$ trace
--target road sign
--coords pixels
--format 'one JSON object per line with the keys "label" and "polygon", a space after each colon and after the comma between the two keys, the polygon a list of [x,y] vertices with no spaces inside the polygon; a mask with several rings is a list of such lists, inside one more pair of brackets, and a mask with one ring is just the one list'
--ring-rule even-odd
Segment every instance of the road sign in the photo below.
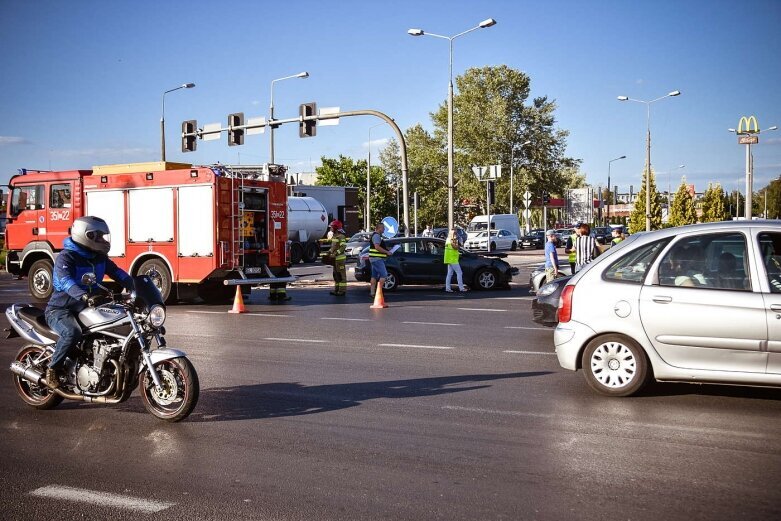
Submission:
{"label": "road sign", "polygon": [[489,168],[489,177],[492,179],[497,179],[501,177],[501,166],[500,164],[498,165],[490,165]]}
{"label": "road sign", "polygon": [[474,173],[478,180],[482,181],[484,176],[488,169],[487,167],[477,166],[473,166],[472,169],[473,173]]}
{"label": "road sign", "polygon": [[209,140],[216,140],[220,139],[221,123],[211,123],[209,124],[205,124],[203,128],[204,134],[202,138],[204,141]]}
{"label": "road sign", "polygon": [[[319,114],[321,117],[340,113],[340,107],[323,107],[319,109]],[[339,118],[335,118],[331,119],[327,119],[321,120],[317,123],[321,126],[335,126],[339,124]]]}
{"label": "road sign", "polygon": [[741,144],[758,144],[758,136],[754,135],[741,135],[739,136],[738,137],[738,143]]}
{"label": "road sign", "polygon": [[531,215],[531,210],[527,209],[523,210],[522,214],[524,218],[529,219]]}
{"label": "road sign", "polygon": [[531,201],[532,195],[530,191],[525,191],[523,195],[523,199],[525,203],[526,206],[528,206]]}
{"label": "road sign", "polygon": [[261,134],[265,132],[265,128],[266,122],[265,117],[256,117],[252,118],[248,118],[247,123],[248,126],[258,126],[254,128],[247,129],[246,135],[254,135]]}
{"label": "road sign", "polygon": [[382,222],[384,226],[384,230],[382,234],[384,238],[391,238],[395,237],[398,233],[399,227],[397,220],[391,216],[383,218]]}

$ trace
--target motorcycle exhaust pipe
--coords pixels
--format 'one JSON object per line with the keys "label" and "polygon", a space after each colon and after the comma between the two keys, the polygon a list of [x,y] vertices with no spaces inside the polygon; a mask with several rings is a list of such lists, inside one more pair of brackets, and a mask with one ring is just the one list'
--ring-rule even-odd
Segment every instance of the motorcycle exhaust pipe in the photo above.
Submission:
{"label": "motorcycle exhaust pipe", "polygon": [[[12,373],[30,382],[43,387],[47,387],[45,379],[45,375],[30,367],[25,367],[21,362],[12,362],[10,369]],[[64,398],[76,401],[81,401],[95,403],[115,404],[120,402],[118,397],[114,398],[105,396],[91,397],[67,392],[59,388],[51,390]]]}
{"label": "motorcycle exhaust pipe", "polygon": [[30,367],[25,367],[21,362],[13,362],[10,368],[12,373],[32,383],[45,386],[45,379],[43,374]]}

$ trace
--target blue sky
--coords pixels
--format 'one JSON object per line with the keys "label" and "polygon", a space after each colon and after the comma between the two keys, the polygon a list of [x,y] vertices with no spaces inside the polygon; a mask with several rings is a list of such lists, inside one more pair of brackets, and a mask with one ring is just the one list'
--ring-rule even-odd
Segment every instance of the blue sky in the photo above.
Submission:
{"label": "blue sky", "polygon": [[[781,46],[777,38],[781,20],[781,1],[504,1],[220,1],[0,1],[0,182],[4,183],[19,168],[72,169],[101,164],[159,160],[161,92],[189,81],[198,86],[166,95],[167,159],[195,163],[261,163],[268,160],[268,135],[248,136],[243,147],[228,147],[225,139],[198,143],[197,153],[181,154],[178,133],[183,119],[224,123],[229,112],[244,112],[247,117],[268,115],[270,80],[307,70],[311,77],[275,83],[275,115],[279,118],[296,117],[299,103],[316,101],[320,107],[339,106],[342,110],[375,109],[389,114],[403,130],[419,122],[431,129],[430,114],[447,96],[448,52],[446,40],[405,34],[412,27],[440,34],[456,34],[492,16],[499,24],[469,34],[455,41],[454,75],[476,66],[505,64],[531,75],[533,96],[546,95],[557,102],[558,127],[570,130],[567,154],[580,159],[589,184],[605,184],[609,160],[626,154],[628,159],[612,163],[612,181],[625,191],[631,183],[638,190],[645,152],[645,105],[615,100],[619,94],[648,101],[678,88],[683,94],[652,105],[652,162],[665,188],[668,173],[682,163],[687,167],[671,174],[673,186],[682,172],[700,191],[708,181],[720,181],[728,190],[743,186],[745,151],[725,129],[736,126],[741,115],[756,115],[762,128],[781,123]],[[321,156],[367,157],[368,129],[379,121],[363,117],[343,119],[338,127],[319,127],[316,138],[300,139],[295,125],[282,126],[275,134],[275,158],[295,172],[313,170]],[[755,190],[781,174],[781,133],[764,133],[755,149]],[[377,158],[377,144],[393,135],[385,126],[372,129],[373,157]]]}

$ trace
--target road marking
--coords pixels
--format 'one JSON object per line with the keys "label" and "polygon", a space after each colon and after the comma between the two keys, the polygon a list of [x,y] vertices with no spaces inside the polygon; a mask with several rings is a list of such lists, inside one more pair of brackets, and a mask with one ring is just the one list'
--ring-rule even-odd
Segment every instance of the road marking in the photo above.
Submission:
{"label": "road marking", "polygon": [[434,346],[422,345],[404,344],[386,343],[384,344],[378,344],[379,346],[384,347],[402,347],[413,348],[432,349],[436,349],[445,350],[454,349],[454,347],[446,346]]}
{"label": "road marking", "polygon": [[505,329],[513,329],[534,330],[539,330],[552,331],[553,329],[554,328],[538,327],[514,326],[504,326]]}
{"label": "road marking", "polygon": [[373,321],[372,319],[360,318],[352,318],[332,317],[321,317],[322,320],[338,320],[343,321],[341,320],[348,321]]}
{"label": "road marking", "polygon": [[526,412],[512,411],[506,411],[457,406],[443,406],[442,409],[467,412],[472,412],[484,414],[491,414],[511,416],[514,416],[529,417],[527,416],[536,417],[548,418],[555,417],[551,414]]}
{"label": "road marking", "polygon": [[479,308],[457,308],[458,310],[473,311],[477,311],[498,312],[505,312],[508,310],[503,309],[499,309]]}
{"label": "road marking", "polygon": [[[284,314],[264,313],[256,313],[243,313],[249,316],[255,316],[278,317],[291,317],[291,315]],[[188,310],[187,313],[202,314],[227,314],[227,311],[214,311],[192,310]]]}
{"label": "road marking", "polygon": [[504,353],[521,354],[543,355],[551,355],[555,357],[556,353],[546,352],[530,351],[510,350],[509,350],[505,350]]}
{"label": "road marking", "polygon": [[98,506],[118,508],[149,513],[155,513],[173,507],[175,503],[148,500],[105,492],[94,491],[65,486],[50,485],[30,492],[32,496],[71,501],[94,504]]}
{"label": "road marking", "polygon": [[462,324],[452,323],[448,323],[428,322],[406,321],[405,321],[401,323],[408,324],[427,325],[431,325],[452,326],[458,326]]}
{"label": "road marking", "polygon": [[296,342],[311,343],[331,343],[327,340],[315,339],[311,339],[289,338],[267,337],[261,340],[276,341]]}

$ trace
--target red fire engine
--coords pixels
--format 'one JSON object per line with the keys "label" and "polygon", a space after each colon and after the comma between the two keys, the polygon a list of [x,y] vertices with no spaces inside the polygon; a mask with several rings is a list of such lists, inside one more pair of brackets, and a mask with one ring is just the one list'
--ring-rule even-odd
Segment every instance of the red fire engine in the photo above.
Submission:
{"label": "red fire engine", "polygon": [[7,270],[13,274],[27,276],[30,292],[38,300],[47,300],[52,293],[52,266],[74,219],[84,215],[98,216],[107,221],[111,234],[110,256],[119,267],[134,275],[149,274],[167,299],[200,297],[212,302],[229,300],[235,290],[224,283],[245,285],[292,282],[288,272],[286,168],[279,165],[243,166],[196,166],[178,163],[157,162],[95,167],[91,170],[49,171],[24,171],[11,178],[6,230]]}

